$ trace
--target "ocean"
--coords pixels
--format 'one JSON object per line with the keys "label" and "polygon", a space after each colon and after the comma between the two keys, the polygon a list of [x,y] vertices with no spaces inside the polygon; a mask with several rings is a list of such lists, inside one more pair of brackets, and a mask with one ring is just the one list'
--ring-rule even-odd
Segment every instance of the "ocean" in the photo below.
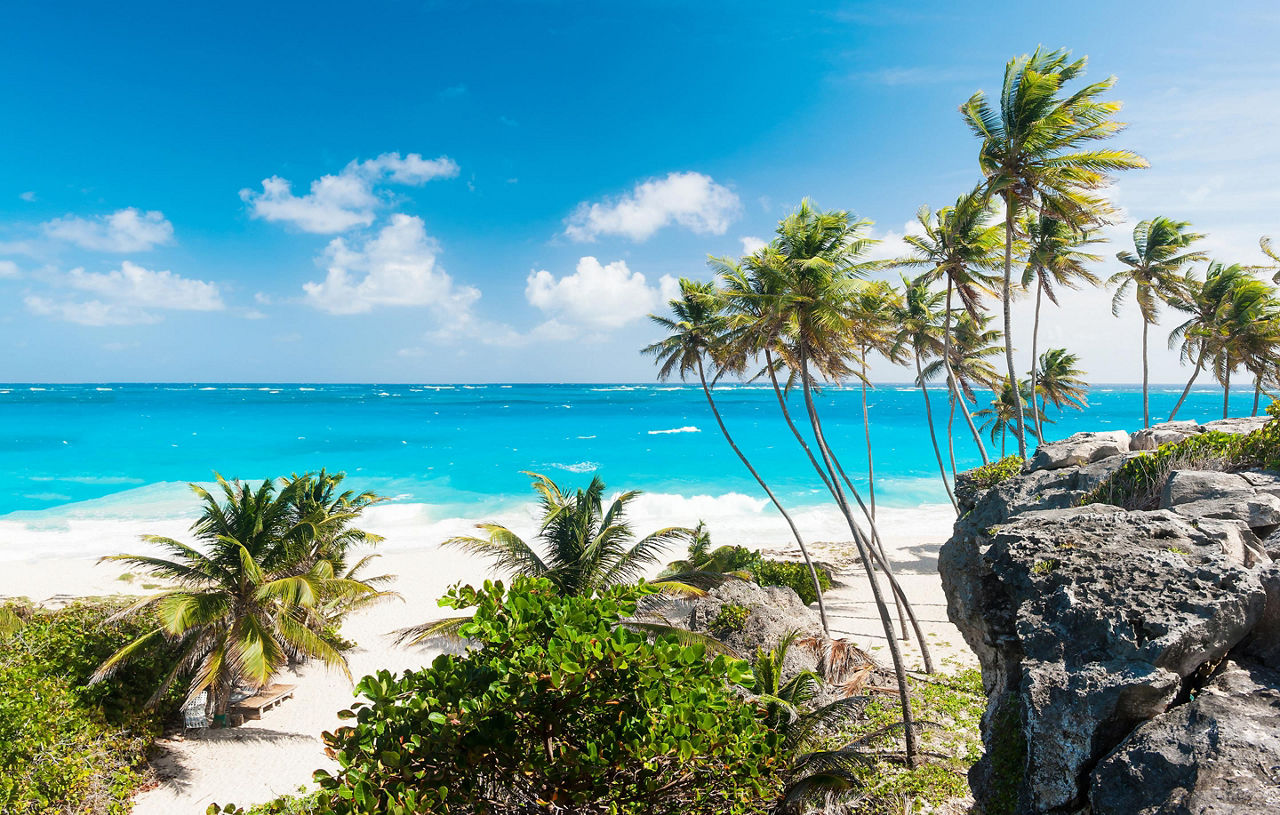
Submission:
{"label": "ocean", "polygon": [[[111,552],[152,523],[170,529],[193,518],[195,503],[185,483],[211,481],[215,471],[228,478],[254,480],[319,469],[346,472],[349,486],[393,499],[376,509],[379,524],[402,532],[395,545],[418,546],[481,519],[528,518],[531,495],[525,471],[541,472],[570,487],[599,475],[611,490],[641,490],[636,523],[688,523],[701,518],[726,535],[782,540],[786,531],[766,509],[764,497],[724,441],[699,387],[645,384],[633,385],[15,384],[0,386],[0,477],[10,486],[0,493],[0,559]],[[878,503],[906,524],[921,509],[937,512],[945,501],[917,387],[883,384],[869,395]],[[812,526],[814,536],[840,534],[815,475],[784,424],[770,387],[728,385],[717,388],[717,402],[734,437],[781,498]],[[1141,395],[1135,386],[1100,386],[1090,391],[1087,411],[1051,412],[1050,439],[1082,430],[1135,429],[1141,426]],[[826,388],[818,399],[826,433],[850,476],[862,481],[866,466],[859,388]],[[1221,416],[1221,389],[1195,389],[1178,418],[1210,420]],[[981,463],[958,413],[954,425],[957,468]],[[1157,385],[1152,392],[1153,419],[1164,419],[1181,388]],[[930,392],[944,454],[948,399],[940,388]],[[1252,393],[1233,393],[1233,415],[1249,412]],[[790,408],[799,422],[805,413],[797,393]]]}

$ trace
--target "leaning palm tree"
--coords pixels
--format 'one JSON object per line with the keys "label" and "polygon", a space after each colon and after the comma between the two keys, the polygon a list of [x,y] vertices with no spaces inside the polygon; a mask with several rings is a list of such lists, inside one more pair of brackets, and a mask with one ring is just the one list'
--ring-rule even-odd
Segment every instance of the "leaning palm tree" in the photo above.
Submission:
{"label": "leaning palm tree", "polygon": [[945,306],[942,330],[943,350],[941,357],[952,406],[958,402],[984,464],[989,460],[964,398],[960,398],[955,374],[950,369],[950,346],[952,338],[952,294],[954,289],[969,316],[976,316],[981,308],[981,298],[994,294],[995,276],[989,273],[1000,266],[1000,225],[991,221],[991,199],[979,188],[959,198],[953,206],[941,208],[934,214],[925,206],[918,211],[917,218],[923,234],[908,234],[904,240],[914,249],[911,255],[895,262],[899,265],[926,269],[925,278],[929,283],[939,279],[945,280]]}
{"label": "leaning palm tree", "polygon": [[[993,392],[993,398],[989,407],[975,412],[975,416],[983,418],[982,429],[988,432],[993,445],[999,439],[1001,457],[1005,457],[1007,436],[1012,429],[1016,434],[1016,417],[1018,413],[1014,405],[1019,406],[1024,415],[1036,409],[1031,397],[1029,380],[1022,380],[1019,384],[1017,397],[1007,379],[997,392]],[[1042,417],[1041,422],[1026,428],[1039,442],[1043,439],[1036,435],[1035,426],[1041,426],[1047,420]]]}
{"label": "leaning palm tree", "polygon": [[[1146,161],[1131,151],[1094,148],[1089,145],[1116,135],[1124,126],[1113,118],[1121,108],[1120,102],[1099,100],[1115,83],[1114,76],[1063,95],[1064,86],[1084,73],[1086,58],[1072,61],[1068,50],[1037,51],[1011,60],[1006,65],[998,106],[993,106],[983,92],[975,93],[960,109],[969,127],[982,142],[979,157],[988,193],[999,197],[1004,203],[1005,243],[1002,296],[1008,382],[1017,378],[1013,352],[1011,305],[1011,281],[1016,225],[1023,209],[1054,216],[1078,228],[1102,222],[1110,208],[1096,193],[1115,171],[1146,167]],[[1014,414],[1020,455],[1026,456],[1024,419],[1020,403],[1015,399]]]}
{"label": "leaning palm tree", "polygon": [[873,351],[892,363],[901,361],[894,354],[893,309],[900,299],[900,292],[888,281],[869,281],[856,289],[850,300],[850,333],[860,368],[858,378],[861,391],[861,403],[867,459],[868,493],[871,521],[875,520],[876,508],[874,460],[870,427],[868,397],[869,382],[867,359]]}
{"label": "leaning palm tree", "polygon": [[348,673],[346,662],[331,639],[317,629],[317,613],[323,598],[339,592],[352,597],[377,593],[376,589],[360,581],[338,577],[322,562],[300,569],[299,559],[312,542],[311,529],[292,518],[293,493],[290,487],[278,491],[273,481],[264,481],[258,489],[216,476],[225,501],[194,483],[191,488],[203,503],[203,512],[192,528],[198,547],[160,536],[143,537],[170,556],[118,555],[103,559],[129,563],[175,586],[138,602],[121,612],[117,618],[148,611],[156,616],[157,627],[116,651],[94,674],[92,681],[100,681],[159,642],[168,641],[177,646],[180,658],[152,699],[160,699],[176,679],[188,678],[188,701],[207,691],[207,710],[215,716],[226,716],[234,686],[264,687],[295,653],[315,658]]}
{"label": "leaning palm tree", "polygon": [[725,424],[713,397],[703,359],[729,356],[725,341],[726,323],[721,311],[721,303],[714,284],[680,280],[681,295],[669,302],[674,319],[650,314],[651,319],[669,332],[665,338],[646,347],[644,352],[655,356],[659,367],[659,381],[667,381],[673,374],[684,378],[695,373],[722,434],[734,452],[787,523],[805,562],[814,586],[821,622],[825,633],[830,633],[818,575],[800,531],[791,516],[734,440]]}
{"label": "leaning palm tree", "polygon": [[1144,426],[1150,427],[1148,339],[1149,327],[1157,322],[1160,304],[1187,297],[1185,271],[1190,264],[1207,258],[1201,251],[1187,251],[1192,244],[1203,238],[1202,234],[1189,231],[1190,223],[1157,217],[1137,224],[1133,229],[1134,251],[1122,250],[1115,256],[1127,267],[1109,277],[1107,284],[1115,287],[1112,310],[1117,317],[1125,297],[1133,289],[1143,324],[1142,345],[1143,382],[1142,386]]}
{"label": "leaning palm tree", "polygon": [[1232,291],[1220,342],[1212,363],[1215,377],[1223,387],[1223,419],[1229,416],[1230,381],[1233,374],[1241,365],[1255,377],[1255,416],[1264,379],[1274,375],[1278,358],[1276,350],[1280,340],[1280,305],[1274,297],[1274,290],[1268,285],[1247,274],[1237,282]]}
{"label": "leaning palm tree", "polygon": [[[1101,280],[1084,265],[1099,262],[1102,257],[1083,251],[1084,247],[1103,241],[1088,229],[1079,229],[1055,217],[1044,215],[1030,215],[1025,220],[1022,228],[1026,238],[1027,263],[1022,277],[1022,287],[1026,289],[1034,285],[1036,290],[1031,350],[1031,385],[1033,393],[1040,393],[1038,360],[1043,365],[1043,358],[1037,354],[1042,295],[1058,306],[1056,289],[1061,286],[1076,289],[1081,282],[1099,286]],[[1043,428],[1037,426],[1037,435],[1043,438]]]}
{"label": "leaning palm tree", "polygon": [[1219,262],[1210,262],[1202,281],[1189,272],[1183,277],[1178,294],[1170,299],[1169,304],[1175,309],[1189,315],[1187,319],[1172,330],[1169,337],[1169,347],[1179,346],[1181,361],[1193,363],[1192,373],[1167,421],[1173,421],[1199,376],[1225,339],[1230,326],[1234,292],[1248,275],[1247,270],[1238,264],[1225,265]]}
{"label": "leaning palm tree", "polygon": [[[941,327],[941,316],[944,294],[930,291],[927,274],[913,279],[903,278],[903,297],[901,303],[893,312],[894,321],[898,328],[896,335],[896,348],[901,352],[908,352],[916,369],[916,385],[920,388],[925,403],[927,424],[944,488],[954,508],[959,508],[948,481],[946,470],[937,439],[927,381],[924,374],[924,366],[927,360],[934,357],[941,357],[945,360],[950,349],[945,347]],[[948,378],[955,378],[948,370]]]}
{"label": "leaning palm tree", "polygon": [[[1035,412],[1039,422],[1049,404],[1060,410],[1070,407],[1077,410],[1084,410],[1087,406],[1087,395],[1088,386],[1084,379],[1084,371],[1078,367],[1079,357],[1061,348],[1052,348],[1046,350],[1039,358],[1032,381],[1031,392],[1042,401]],[[1037,435],[1043,440],[1043,431],[1038,423]]]}
{"label": "leaning palm tree", "polygon": [[[987,314],[972,315],[962,310],[957,317],[952,332],[950,347],[950,370],[956,381],[959,398],[968,403],[977,401],[975,388],[994,389],[1002,378],[988,360],[1003,354],[1002,336],[1000,330],[989,328],[995,318]],[[924,370],[923,375],[926,380],[933,381],[946,373],[941,360],[934,360]],[[954,404],[949,411],[948,422],[949,429],[954,421]],[[954,451],[951,451],[952,469],[955,473]]]}

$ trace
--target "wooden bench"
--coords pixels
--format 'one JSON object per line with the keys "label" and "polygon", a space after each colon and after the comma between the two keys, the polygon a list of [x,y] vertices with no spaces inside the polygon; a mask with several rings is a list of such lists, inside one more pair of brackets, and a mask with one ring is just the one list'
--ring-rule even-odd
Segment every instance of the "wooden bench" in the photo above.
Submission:
{"label": "wooden bench", "polygon": [[283,701],[292,697],[296,686],[285,684],[273,684],[262,689],[255,695],[242,700],[234,705],[231,712],[240,715],[246,720],[259,720],[264,712],[271,709]]}

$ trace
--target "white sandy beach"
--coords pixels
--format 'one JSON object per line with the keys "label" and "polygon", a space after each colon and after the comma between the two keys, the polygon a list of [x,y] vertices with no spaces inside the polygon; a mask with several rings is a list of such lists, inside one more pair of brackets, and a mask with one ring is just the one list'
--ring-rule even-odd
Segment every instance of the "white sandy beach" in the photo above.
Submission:
{"label": "white sandy beach", "polygon": [[[255,804],[310,784],[312,771],[328,764],[319,735],[339,725],[336,713],[353,702],[352,685],[342,674],[312,663],[278,681],[297,685],[295,696],[256,720],[237,728],[211,732],[199,738],[162,742],[158,767],[165,782],[137,797],[136,814],[202,813],[210,803]],[[398,671],[428,664],[434,652],[395,646],[388,632],[444,614],[435,602],[453,582],[482,580],[487,574],[483,562],[436,544],[447,526],[450,533],[467,528],[459,519],[427,524],[421,510],[392,505],[376,508],[365,526],[388,537],[374,571],[398,576],[392,588],[402,596],[351,617],[343,633],[359,645],[347,655],[355,678],[382,669]],[[77,596],[142,593],[149,579],[137,574],[130,583],[119,579],[125,568],[86,556],[86,547],[98,553],[146,550],[135,538],[141,530],[184,537],[187,520],[142,521],[81,520],[85,528],[35,528],[5,521],[6,558],[0,566],[0,596],[26,596],[36,601],[56,603]],[[949,536],[952,519],[948,506],[886,511],[881,512],[882,534],[897,572],[922,621],[937,661],[944,670],[976,662],[956,629],[948,623],[936,563],[937,546]],[[841,584],[825,596],[834,636],[846,636],[887,662],[883,632],[860,569],[849,569],[840,575]],[[792,554],[757,501],[740,495],[737,518],[711,524],[717,544],[746,542],[762,537],[777,542],[760,546],[779,555]],[[851,560],[848,544],[814,544],[816,558],[841,566]],[[709,509],[708,500],[686,499],[688,506],[663,524],[692,522],[683,515]],[[77,537],[76,553],[58,553],[58,534]],[[505,520],[521,532],[530,515],[517,511]],[[806,517],[816,531],[830,532],[829,518]],[[642,506],[635,523],[638,530],[648,529],[650,519]],[[908,647],[909,660],[919,666],[918,649]],[[16,550],[44,556],[15,558]]]}

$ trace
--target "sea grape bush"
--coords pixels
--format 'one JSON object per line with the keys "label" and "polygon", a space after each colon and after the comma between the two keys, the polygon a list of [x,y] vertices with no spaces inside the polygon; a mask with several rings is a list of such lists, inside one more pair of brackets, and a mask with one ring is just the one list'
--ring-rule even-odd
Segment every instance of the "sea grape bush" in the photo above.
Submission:
{"label": "sea grape bush", "polygon": [[329,754],[339,762],[336,773],[317,772],[322,791],[319,811],[342,813],[510,813],[534,811],[571,811],[577,813],[731,813],[757,811],[776,792],[779,737],[765,726],[757,710],[731,689],[751,683],[749,665],[663,635],[651,639],[620,624],[635,611],[637,599],[653,591],[643,586],[611,588],[592,597],[561,597],[547,580],[517,577],[509,589],[499,582],[453,588],[440,604],[456,609],[475,608],[474,618],[459,631],[472,645],[466,654],[441,654],[428,669],[395,675],[385,671],[364,678],[357,687],[364,699],[342,714],[352,723],[324,736]]}

